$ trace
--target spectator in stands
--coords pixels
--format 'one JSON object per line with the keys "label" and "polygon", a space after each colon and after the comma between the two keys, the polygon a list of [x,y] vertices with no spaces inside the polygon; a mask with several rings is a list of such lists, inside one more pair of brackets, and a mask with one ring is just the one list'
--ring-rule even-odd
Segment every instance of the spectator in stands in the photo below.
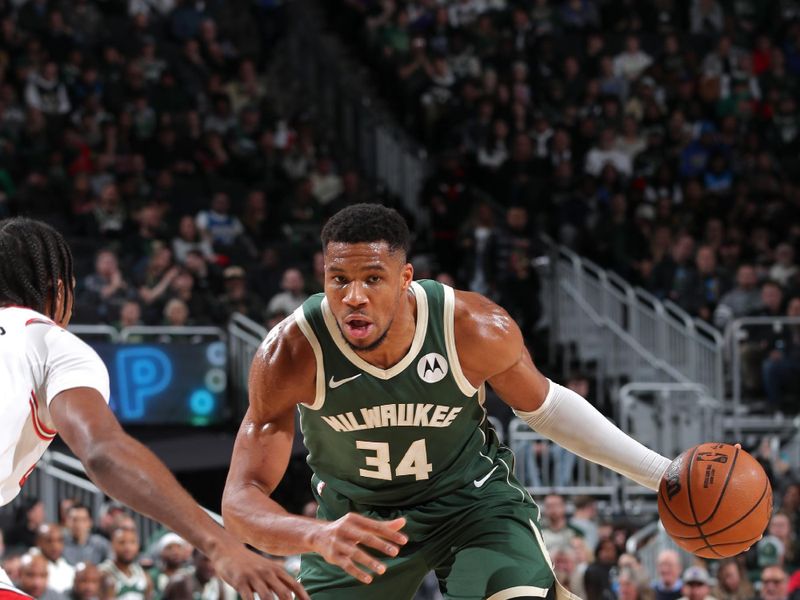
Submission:
{"label": "spectator in stands", "polygon": [[51,60],[46,62],[40,72],[32,72],[25,90],[25,97],[26,103],[29,107],[38,111],[49,117],[56,117],[64,115],[69,112],[71,107],[69,97],[65,86],[59,78],[59,68],[55,61]]}
{"label": "spectator in stands", "polygon": [[[767,355],[774,346],[776,341],[771,327],[760,325],[754,325],[746,328],[748,334],[747,339],[740,344],[742,383],[746,390],[761,390],[762,365]],[[761,306],[745,316],[768,317],[783,317],[783,292],[781,288],[776,282],[766,281],[761,285]]]}
{"label": "spectator in stands", "polygon": [[768,566],[762,570],[760,577],[760,587],[759,596],[760,600],[787,600],[788,596],[788,577],[784,570],[778,566]]}
{"label": "spectator in stands", "polygon": [[6,550],[5,546],[4,535],[2,529],[0,529],[0,560],[2,560],[5,554],[5,550]]}
{"label": "spectator in stands", "polygon": [[259,263],[252,269],[248,273],[248,285],[262,300],[267,301],[280,291],[280,287],[283,274],[283,270],[281,267],[281,258],[277,249],[273,246],[267,246],[262,250]]}
{"label": "spectator in stands", "polygon": [[41,555],[47,560],[48,578],[48,586],[58,592],[65,593],[72,588],[75,572],[74,567],[67,562],[63,556],[64,546],[64,533],[59,525],[45,523],[39,527],[37,538],[37,548]]}
{"label": "spectator in stands", "polygon": [[239,266],[228,266],[223,273],[225,290],[220,299],[221,308],[226,320],[234,313],[238,312],[256,321],[260,321],[264,315],[264,305],[257,295],[248,290],[245,270]]}
{"label": "spectator in stands", "polygon": [[29,553],[22,556],[20,564],[19,581],[19,588],[24,592],[37,600],[66,600],[66,596],[50,588],[48,584],[48,564],[47,560],[43,555]]}
{"label": "spectator in stands", "polygon": [[706,321],[710,322],[714,310],[721,297],[727,290],[728,284],[722,271],[718,268],[716,254],[711,246],[703,245],[698,248],[695,258],[695,268],[691,270],[682,277],[673,277],[670,298],[692,315],[697,316]]}
{"label": "spectator in stands", "polygon": [[544,500],[543,509],[542,513],[546,524],[542,531],[542,537],[546,547],[551,554],[559,547],[568,547],[572,538],[580,535],[579,531],[571,525],[567,519],[566,512],[566,504],[564,498],[557,494],[548,494]]}
{"label": "spectator in stands", "polygon": [[178,274],[172,281],[169,288],[170,300],[177,299],[183,303],[187,310],[186,319],[194,324],[208,324],[219,320],[219,310],[209,290],[196,289],[193,275],[186,268],[181,268]]}
{"label": "spectator in stands", "polygon": [[754,267],[749,264],[743,264],[738,269],[736,275],[736,286],[722,297],[714,313],[713,318],[715,326],[722,330],[732,320],[753,312],[761,307],[761,295],[757,285],[757,277]]}
{"label": "spectator in stands", "polygon": [[646,578],[641,576],[641,573],[629,567],[624,567],[619,570],[616,581],[617,587],[617,600],[652,600],[654,593]]}
{"label": "spectator in stands", "polygon": [[163,309],[163,305],[167,298],[170,285],[180,273],[180,268],[172,263],[172,251],[164,244],[160,242],[154,244],[153,252],[144,266],[143,271],[136,278],[139,294],[139,298],[144,308],[145,321],[152,324],[158,322]]}
{"label": "spectator in stands", "polygon": [[67,514],[67,530],[64,540],[64,557],[69,564],[76,566],[80,563],[91,563],[96,565],[102,563],[110,556],[110,546],[107,539],[95,533],[92,533],[93,521],[89,507],[80,503],[76,503],[69,510]]}
{"label": "spectator in stands", "polygon": [[532,335],[541,313],[538,297],[540,282],[538,274],[533,263],[535,257],[540,254],[537,240],[529,216],[528,210],[523,206],[518,205],[507,208],[505,227],[499,236],[496,254],[496,273],[498,289],[503,305],[515,319],[525,335]]}
{"label": "spectator in stands", "polygon": [[583,589],[582,572],[578,573],[577,568],[576,556],[574,550],[567,546],[558,546],[550,553],[554,572],[558,580],[566,589],[580,598],[585,598],[585,590]]}
{"label": "spectator in stands", "polygon": [[754,596],[754,591],[750,582],[739,563],[736,559],[725,559],[719,563],[717,574],[717,581],[710,594],[718,600],[751,600]]}
{"label": "spectator in stands", "polygon": [[777,539],[783,548],[783,560],[781,564],[786,572],[791,572],[798,566],[797,545],[797,539],[788,515],[781,512],[777,512],[772,515],[765,538],[771,536]]}
{"label": "spectator in stands", "polygon": [[6,546],[27,549],[36,545],[36,538],[38,529],[45,521],[44,505],[37,497],[25,497],[16,508],[14,522],[11,528],[7,531],[6,540]]}
{"label": "spectator in stands", "polygon": [[22,560],[23,553],[12,552],[14,553],[6,552],[0,562],[0,566],[14,585],[18,587],[21,576],[20,574],[21,570]]}
{"label": "spectator in stands", "polygon": [[196,550],[193,554],[194,567],[190,572],[176,577],[166,588],[163,595],[164,600],[182,600],[186,598],[202,598],[208,600],[235,600],[236,596],[235,590],[217,576],[212,564],[203,554]]}
{"label": "spectator in stands", "polygon": [[112,500],[103,505],[100,512],[98,526],[98,533],[104,537],[110,542],[112,533],[118,528],[122,526],[125,521],[129,516],[124,505],[118,502]]}
{"label": "spectator in stands", "polygon": [[127,327],[140,326],[144,324],[142,320],[142,308],[140,303],[136,300],[127,300],[121,305],[119,316],[119,320],[115,322],[115,326],[119,331]]}
{"label": "spectator in stands", "polygon": [[267,308],[268,312],[282,312],[286,314],[290,314],[301,305],[309,297],[305,291],[305,281],[302,272],[298,269],[294,268],[290,268],[283,273],[281,284],[282,291],[271,298]]}
{"label": "spectator in stands", "polygon": [[676,600],[681,597],[683,588],[683,582],[680,577],[681,573],[681,563],[680,558],[677,552],[670,549],[660,551],[657,557],[656,567],[657,569],[657,578],[653,585],[656,597],[655,600]]}
{"label": "spectator in stands", "polygon": [[100,590],[101,578],[99,570],[94,564],[82,562],[76,566],[74,584],[69,596],[70,600],[98,600],[100,597]]}
{"label": "spectator in stands", "polygon": [[214,260],[214,254],[211,241],[208,237],[201,236],[194,218],[189,215],[183,215],[178,222],[178,231],[176,236],[172,238],[171,246],[174,258],[179,264],[185,264],[189,252],[193,250],[198,251],[205,260]]}
{"label": "spectator in stands", "polygon": [[[196,324],[190,318],[189,308],[185,302],[179,298],[173,297],[166,302],[163,313],[163,325],[170,327],[184,327]],[[176,339],[168,336],[163,343],[174,343]]]}
{"label": "spectator in stands", "polygon": [[215,252],[226,254],[230,253],[239,236],[243,233],[244,229],[237,216],[231,214],[231,202],[228,194],[220,191],[215,193],[212,198],[210,208],[199,212],[196,217],[196,225],[203,238],[210,241]]}
{"label": "spectator in stands", "polygon": [[705,568],[697,566],[692,566],[685,570],[682,578],[683,584],[681,600],[717,600],[710,595],[712,579]]}
{"label": "spectator in stands", "polygon": [[176,534],[170,532],[164,535],[158,542],[157,548],[158,552],[158,563],[148,572],[153,583],[154,593],[154,600],[161,600],[167,587],[175,578],[183,576],[187,573],[186,564],[189,553],[191,549],[185,540]]}
{"label": "spectator in stands", "polygon": [[586,595],[586,600],[609,600],[613,598],[611,574],[616,565],[618,555],[615,543],[607,538],[601,538],[595,550],[595,560],[587,568],[584,575],[584,584]]}
{"label": "spectator in stands", "polygon": [[[786,407],[793,412],[797,411],[797,402],[789,402],[784,404],[784,392],[789,389],[797,390],[797,373],[800,368],[800,325],[789,325],[782,328],[779,334],[775,336],[769,354],[762,364],[762,376],[767,398],[771,407],[776,408]],[[787,317],[800,317],[800,297],[794,297],[788,302]]]}
{"label": "spectator in stands", "polygon": [[653,62],[652,58],[645,52],[641,50],[639,38],[635,35],[627,35],[625,42],[625,47],[624,51],[615,56],[613,63],[614,71],[615,75],[623,77],[630,81],[636,80]]}
{"label": "spectator in stands", "polygon": [[594,497],[587,495],[580,495],[573,498],[574,511],[569,521],[570,526],[574,529],[578,531],[580,536],[584,538],[589,547],[596,546],[599,540],[598,529],[598,520],[597,503]]}
{"label": "spectator in stands", "polygon": [[138,535],[135,528],[119,528],[113,531],[111,539],[112,558],[107,560],[98,567],[101,573],[101,591],[102,597],[121,598],[128,600],[150,600],[153,591],[152,582],[137,561],[140,549]]}
{"label": "spectator in stands", "polygon": [[783,286],[787,286],[798,273],[798,267],[795,261],[795,254],[793,246],[788,243],[780,243],[775,250],[775,262],[771,267],[769,271],[769,278]]}
{"label": "spectator in stands", "polygon": [[108,324],[117,318],[122,303],[129,298],[133,293],[123,276],[118,263],[117,257],[113,250],[103,249],[98,252],[95,259],[95,271],[84,279],[82,283],[86,294],[84,303],[94,308],[96,319]]}
{"label": "spectator in stands", "polygon": [[630,176],[632,172],[632,164],[630,156],[615,147],[615,131],[610,127],[603,130],[599,138],[597,146],[592,147],[586,157],[585,172],[595,177],[599,177],[606,166],[610,165],[619,173],[625,177]]}

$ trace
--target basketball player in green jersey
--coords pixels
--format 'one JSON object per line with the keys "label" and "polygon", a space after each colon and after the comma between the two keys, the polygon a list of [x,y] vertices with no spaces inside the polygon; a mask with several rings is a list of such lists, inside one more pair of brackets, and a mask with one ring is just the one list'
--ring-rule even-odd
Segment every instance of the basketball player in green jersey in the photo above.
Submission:
{"label": "basketball player in green jersey", "polygon": [[[619,431],[580,396],[540,375],[526,349],[519,328],[503,309],[478,294],[457,291],[433,281],[413,281],[413,267],[408,263],[409,231],[397,212],[375,205],[352,205],[333,216],[322,231],[326,288],[271,331],[254,358],[249,379],[250,408],[239,431],[223,501],[225,525],[246,542],[273,555],[303,554],[300,581],[314,600],[409,600],[427,572],[434,568],[445,598],[469,600],[516,600],[569,595],[555,580],[539,529],[539,509],[513,474],[513,458],[487,423],[483,402],[486,383],[532,427],[575,453],[609,467],[654,490],[670,462]],[[298,407],[313,474],[312,485],[319,506],[317,520],[289,514],[268,497],[286,471],[294,432],[294,411]]]}

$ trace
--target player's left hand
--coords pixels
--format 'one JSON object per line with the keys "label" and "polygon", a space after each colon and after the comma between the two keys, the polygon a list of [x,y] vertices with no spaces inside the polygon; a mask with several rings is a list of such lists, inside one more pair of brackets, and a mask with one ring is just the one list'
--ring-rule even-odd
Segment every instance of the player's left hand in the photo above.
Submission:
{"label": "player's left hand", "polygon": [[272,600],[276,597],[280,600],[311,600],[301,585],[286,571],[281,563],[264,558],[249,550],[237,542],[226,545],[214,556],[210,557],[218,575],[237,590],[242,600],[254,600],[254,595],[258,594],[259,600]]}

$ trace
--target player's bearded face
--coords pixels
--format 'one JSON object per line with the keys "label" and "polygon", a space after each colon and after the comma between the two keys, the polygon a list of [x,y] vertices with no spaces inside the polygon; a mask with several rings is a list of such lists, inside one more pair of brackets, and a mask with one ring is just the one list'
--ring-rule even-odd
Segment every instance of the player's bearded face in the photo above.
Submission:
{"label": "player's bearded face", "polygon": [[413,277],[413,270],[402,252],[391,252],[386,242],[354,243],[330,242],[325,253],[325,293],[328,303],[346,342],[355,350],[368,351],[375,349],[390,337],[392,324]]}

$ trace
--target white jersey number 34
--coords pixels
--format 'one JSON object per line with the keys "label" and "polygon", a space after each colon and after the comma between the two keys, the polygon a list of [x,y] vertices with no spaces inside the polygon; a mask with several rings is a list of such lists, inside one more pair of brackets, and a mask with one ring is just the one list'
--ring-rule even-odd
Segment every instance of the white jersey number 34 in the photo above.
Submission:
{"label": "white jersey number 34", "polygon": [[[364,477],[389,481],[393,479],[390,461],[390,447],[387,442],[356,441],[356,447],[361,450],[371,451],[375,453],[365,457],[367,467],[374,467],[373,469],[359,468],[359,474]],[[427,462],[426,442],[424,438],[413,442],[394,470],[394,475],[398,477],[405,476],[414,476],[416,480],[427,480],[433,468],[431,464]]]}

